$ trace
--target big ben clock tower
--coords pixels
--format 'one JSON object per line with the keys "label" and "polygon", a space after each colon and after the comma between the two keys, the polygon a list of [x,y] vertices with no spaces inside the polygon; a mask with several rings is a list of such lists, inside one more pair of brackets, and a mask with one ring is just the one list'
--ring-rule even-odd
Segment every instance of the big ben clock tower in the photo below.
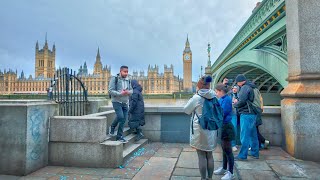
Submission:
{"label": "big ben clock tower", "polygon": [[191,92],[192,92],[192,52],[190,48],[190,44],[187,35],[187,39],[185,44],[185,48],[183,52],[183,87],[184,91]]}

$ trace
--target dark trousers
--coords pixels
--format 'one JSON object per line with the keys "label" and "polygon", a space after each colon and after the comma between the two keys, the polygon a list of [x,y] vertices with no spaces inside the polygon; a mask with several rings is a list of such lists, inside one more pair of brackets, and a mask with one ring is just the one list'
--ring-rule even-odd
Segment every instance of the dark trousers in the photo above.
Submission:
{"label": "dark trousers", "polygon": [[128,104],[126,103],[112,102],[114,110],[115,110],[116,116],[116,117],[113,122],[111,126],[112,129],[115,129],[118,124],[119,124],[117,135],[117,139],[121,138],[123,134],[123,130],[125,122],[128,116]]}
{"label": "dark trousers", "polygon": [[261,134],[259,131],[259,126],[256,126],[258,138],[259,143],[259,147],[261,148],[261,144],[264,144],[265,143],[265,139]]}
{"label": "dark trousers", "polygon": [[234,158],[231,145],[231,141],[222,140],[221,144],[223,152],[223,169],[225,169],[226,170],[229,163],[229,170],[233,175],[234,159]]}

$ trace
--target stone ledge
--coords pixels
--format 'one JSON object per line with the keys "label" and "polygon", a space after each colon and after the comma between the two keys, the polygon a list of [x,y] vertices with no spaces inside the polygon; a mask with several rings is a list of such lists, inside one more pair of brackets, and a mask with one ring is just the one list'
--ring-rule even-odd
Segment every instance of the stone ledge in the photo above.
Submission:
{"label": "stone ledge", "polygon": [[54,116],[50,121],[50,141],[53,142],[101,142],[106,139],[107,119],[106,117],[94,117],[72,116],[67,117],[65,116]]}

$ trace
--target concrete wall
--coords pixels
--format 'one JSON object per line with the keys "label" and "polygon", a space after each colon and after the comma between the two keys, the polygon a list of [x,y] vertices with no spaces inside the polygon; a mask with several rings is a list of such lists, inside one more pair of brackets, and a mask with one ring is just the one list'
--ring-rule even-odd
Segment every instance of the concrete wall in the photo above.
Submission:
{"label": "concrete wall", "polygon": [[88,100],[89,102],[86,107],[87,109],[87,114],[89,114],[98,113],[101,106],[107,106],[109,101],[105,98],[91,97],[89,97]]}
{"label": "concrete wall", "polygon": [[49,118],[57,113],[57,105],[48,101],[28,100],[27,101],[15,100],[12,101],[4,100],[0,102],[0,168],[0,174],[15,175],[26,175],[43,167],[48,164],[48,132]]}
{"label": "concrete wall", "polygon": [[[167,142],[180,143],[189,143],[190,129],[190,120],[191,116],[185,114],[182,107],[146,107],[146,113],[145,118],[146,122],[145,126],[142,127],[144,135],[151,141]],[[280,107],[265,107],[263,115],[263,125],[259,127],[263,136],[270,141],[271,145],[277,146],[281,146],[283,139],[283,131],[281,123]]]}

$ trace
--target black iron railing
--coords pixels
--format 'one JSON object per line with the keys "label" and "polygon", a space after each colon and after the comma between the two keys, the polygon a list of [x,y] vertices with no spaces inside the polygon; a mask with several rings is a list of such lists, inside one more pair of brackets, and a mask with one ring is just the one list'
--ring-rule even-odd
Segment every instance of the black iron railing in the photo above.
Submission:
{"label": "black iron railing", "polygon": [[85,86],[81,79],[76,76],[76,72],[71,69],[67,68],[57,69],[56,73],[51,81],[51,85],[49,89],[49,99],[55,100],[59,105],[59,115],[64,116],[77,116],[86,115],[86,106],[88,102],[87,95],[87,91]]}

